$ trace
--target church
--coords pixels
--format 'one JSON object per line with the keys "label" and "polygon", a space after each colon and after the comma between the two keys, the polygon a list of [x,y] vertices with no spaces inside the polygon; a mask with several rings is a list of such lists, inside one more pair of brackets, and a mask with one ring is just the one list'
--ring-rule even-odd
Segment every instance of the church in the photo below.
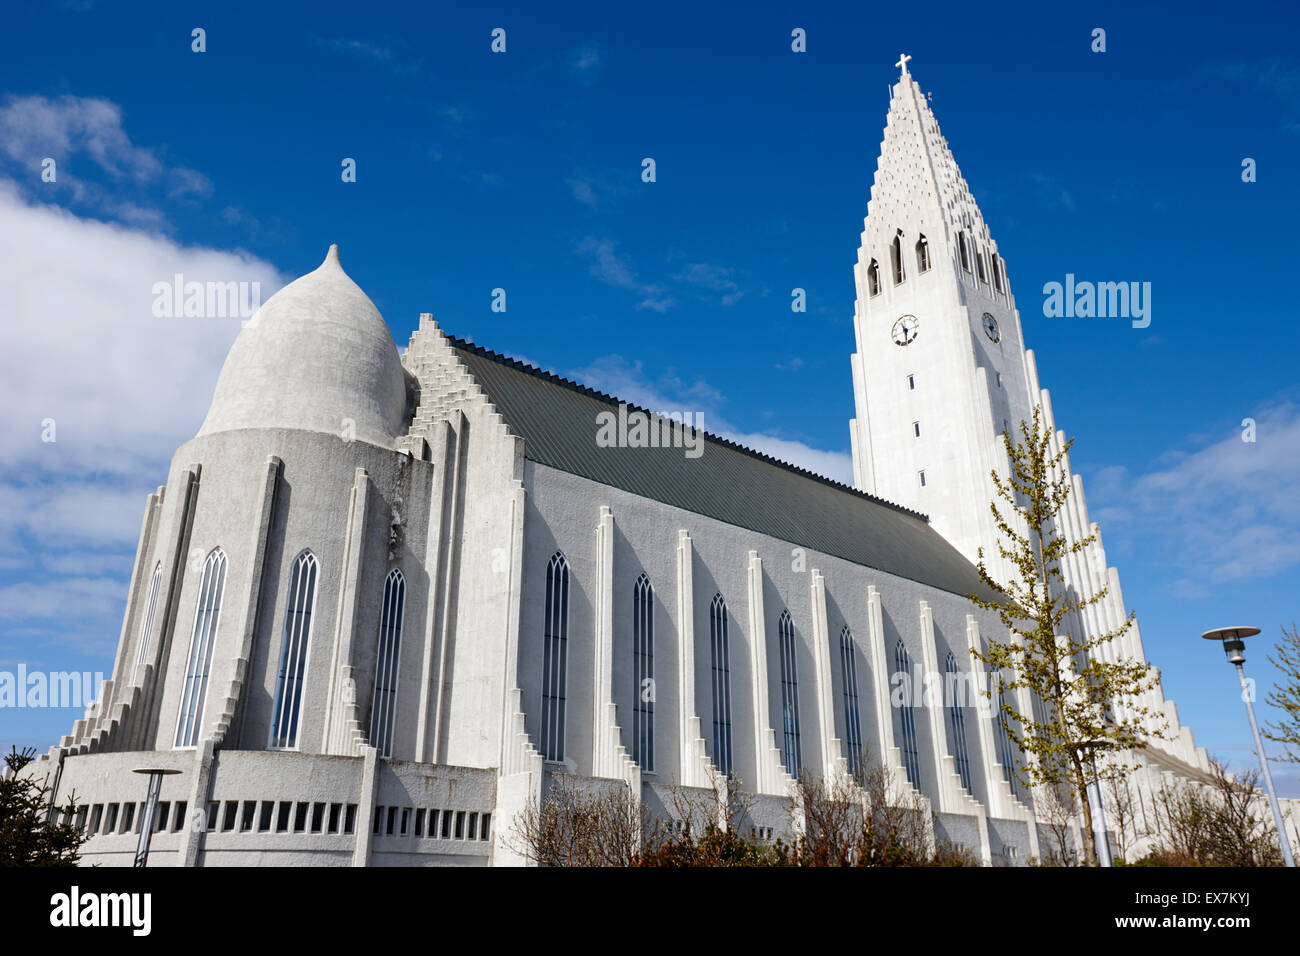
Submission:
{"label": "church", "polygon": [[[522,863],[513,823],[565,773],[597,786],[624,785],[658,815],[670,815],[674,791],[705,792],[730,775],[753,797],[747,824],[762,839],[789,833],[789,788],[802,771],[826,778],[851,771],[865,751],[932,813],[935,837],[964,846],[986,865],[1021,864],[1046,855],[1043,815],[1010,770],[1016,758],[997,718],[975,701],[914,696],[895,707],[890,689],[926,675],[953,675],[987,688],[969,653],[1003,629],[967,595],[987,594],[974,565],[979,547],[995,552],[990,471],[1006,467],[998,436],[1040,407],[1059,442],[1050,402],[1025,344],[1007,267],[904,56],[891,100],[856,264],[852,488],[458,338],[425,313],[400,356],[387,324],[331,247],[321,265],[268,299],[231,346],[198,434],[175,452],[165,484],[147,497],[112,677],[71,733],[28,769],[50,781],[60,803],[75,791],[87,865],[131,865],[146,793],[144,770],[164,770],[149,865],[497,865]],[[1135,780],[1144,814],[1165,779],[1207,780],[1208,759],[1157,687],[1144,703],[1167,718],[1171,734],[1148,752]],[[1084,596],[1109,587],[1109,597],[1068,626],[1098,634],[1125,620],[1123,596],[1099,540],[1064,566],[1066,585]],[[1077,474],[1061,532],[1074,541],[1095,533]],[[1136,626],[1118,651],[1145,660]]]}

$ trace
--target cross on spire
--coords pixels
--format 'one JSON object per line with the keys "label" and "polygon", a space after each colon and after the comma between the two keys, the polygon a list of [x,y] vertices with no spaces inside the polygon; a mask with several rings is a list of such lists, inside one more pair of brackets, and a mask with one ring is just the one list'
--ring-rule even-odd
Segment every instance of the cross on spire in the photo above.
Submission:
{"label": "cross on spire", "polygon": [[901,69],[903,76],[907,76],[908,72],[907,63],[912,57],[906,54],[901,54],[899,60],[895,65]]}

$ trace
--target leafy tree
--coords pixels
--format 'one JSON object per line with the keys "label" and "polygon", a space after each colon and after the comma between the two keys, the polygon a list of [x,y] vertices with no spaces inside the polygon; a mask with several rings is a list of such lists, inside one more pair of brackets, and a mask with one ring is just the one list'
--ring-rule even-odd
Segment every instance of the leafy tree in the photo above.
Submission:
{"label": "leafy tree", "polygon": [[[1030,787],[1052,790],[1065,785],[1070,791],[1063,803],[1082,807],[1088,864],[1097,864],[1088,787],[1099,776],[1093,756],[1112,755],[1106,762],[1111,773],[1123,763],[1123,754],[1145,747],[1148,737],[1163,734],[1164,718],[1139,703],[1141,695],[1158,684],[1155,670],[1143,661],[1126,658],[1110,648],[1133,624],[1132,612],[1118,628],[1090,637],[1077,637],[1064,625],[1107,597],[1108,588],[1083,598],[1065,586],[1060,563],[1094,544],[1095,534],[1070,543],[1061,533],[1061,512],[1072,490],[1065,462],[1073,439],[1053,453],[1052,436],[1036,406],[1031,423],[1020,422],[1022,440],[1015,441],[1007,430],[1001,435],[1010,466],[1007,478],[991,473],[997,498],[989,505],[999,534],[998,551],[1016,572],[1013,581],[999,582],[991,576],[980,548],[978,570],[982,582],[997,594],[993,599],[968,596],[979,607],[996,612],[1009,633],[1009,641],[987,640],[985,650],[972,653],[994,672],[990,698],[1002,698],[1000,722],[1022,755],[1017,771]],[[1021,713],[1017,695],[1004,693],[1023,689],[1042,705],[1042,713]]]}
{"label": "leafy tree", "polygon": [[74,822],[77,809],[74,794],[55,816],[61,814],[63,822],[48,821],[50,806],[48,786],[19,774],[34,759],[35,751],[29,747],[21,751],[11,747],[11,752],[4,757],[7,772],[0,775],[0,866],[72,866],[78,864],[80,848],[86,837]]}
{"label": "leafy tree", "polygon": [[1272,689],[1267,698],[1268,703],[1282,712],[1283,717],[1266,727],[1263,735],[1270,740],[1285,745],[1283,760],[1300,763],[1300,634],[1294,621],[1289,629],[1282,627],[1283,639],[1275,646],[1274,654],[1269,657],[1270,662],[1281,672],[1282,678]]}

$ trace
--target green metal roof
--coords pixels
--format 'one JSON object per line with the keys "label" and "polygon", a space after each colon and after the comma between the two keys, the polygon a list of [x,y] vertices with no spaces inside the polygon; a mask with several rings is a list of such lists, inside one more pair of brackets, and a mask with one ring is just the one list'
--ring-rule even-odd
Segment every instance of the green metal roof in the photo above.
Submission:
{"label": "green metal roof", "polygon": [[[958,594],[990,595],[972,564],[931,527],[923,515],[705,432],[701,456],[688,459],[682,447],[603,447],[597,444],[598,413],[617,412],[621,400],[449,335],[448,341],[512,430],[524,440],[526,457],[534,462],[797,545]],[[630,411],[653,412],[624,402]]]}

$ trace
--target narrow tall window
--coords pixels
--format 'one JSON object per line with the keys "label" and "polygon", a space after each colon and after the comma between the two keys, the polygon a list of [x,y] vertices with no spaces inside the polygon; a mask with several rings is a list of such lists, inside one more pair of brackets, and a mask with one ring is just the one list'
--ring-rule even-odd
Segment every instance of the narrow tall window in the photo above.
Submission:
{"label": "narrow tall window", "polygon": [[643,572],[634,584],[633,616],[634,708],[633,715],[634,759],[644,771],[654,771],[654,712],[655,694],[654,671],[653,589],[647,576]]}
{"label": "narrow tall window", "polygon": [[395,569],[385,578],[376,661],[375,688],[371,714],[370,743],[377,748],[381,756],[392,757],[399,667],[404,611],[405,581],[401,571]]}
{"label": "narrow tall window", "polygon": [[784,609],[778,623],[782,699],[783,753],[786,770],[792,776],[797,777],[801,769],[800,729],[795,630],[789,611]]}
{"label": "narrow tall window", "polygon": [[997,292],[1003,292],[1002,272],[998,256],[995,253],[990,255],[990,260],[994,286]]}
{"label": "narrow tall window", "polygon": [[891,263],[893,275],[893,280],[895,285],[901,284],[905,278],[904,262],[901,250],[901,229],[894,238],[891,244]]}
{"label": "narrow tall window", "polygon": [[877,261],[873,258],[870,262],[867,272],[867,276],[869,296],[873,297],[879,294],[880,290],[880,286],[879,267]]}
{"label": "narrow tall window", "polygon": [[860,768],[862,745],[855,647],[850,629],[846,624],[841,631],[840,640],[841,675],[845,733],[844,745],[846,750],[845,754],[851,773],[858,775]]}
{"label": "narrow tall window", "polygon": [[920,486],[925,488],[926,484],[926,475],[924,469],[918,472]]}
{"label": "narrow tall window", "polygon": [[978,277],[980,281],[987,284],[988,280],[986,274],[984,264],[984,255],[982,250],[977,250],[975,256],[975,260]]}
{"label": "narrow tall window", "polygon": [[920,438],[920,428],[919,421],[914,421],[913,423],[914,437]]}
{"label": "narrow tall window", "polygon": [[970,268],[965,233],[959,231],[959,253],[961,265],[964,270],[969,272]]}
{"label": "narrow tall window", "polygon": [[729,664],[728,613],[725,601],[720,594],[716,594],[710,606],[711,667],[712,673],[713,755],[714,762],[720,772],[727,776],[732,770],[731,694]]}
{"label": "narrow tall window", "polygon": [[907,377],[908,387],[909,385],[909,390],[915,390],[915,378],[914,374],[909,374]]}
{"label": "narrow tall window", "polygon": [[303,681],[310,637],[317,573],[317,562],[310,551],[303,551],[294,562],[289,585],[269,746],[273,748],[291,748],[296,747],[299,717],[301,709]]}
{"label": "narrow tall window", "polygon": [[224,551],[216,547],[207,557],[204,564],[198,596],[187,664],[186,678],[182,693],[175,743],[175,747],[193,747],[197,745],[203,719],[213,646],[218,628],[227,561]]}
{"label": "narrow tall window", "polygon": [[162,571],[161,562],[157,562],[152,575],[145,610],[140,631],[138,635],[138,652],[136,662],[137,669],[146,662],[149,645],[150,635],[155,612]]}
{"label": "narrow tall window", "polygon": [[902,675],[905,689],[903,706],[899,707],[902,743],[902,754],[908,779],[915,788],[920,789],[919,752],[917,742],[915,719],[911,697],[913,687],[911,658],[901,640],[896,643],[895,658],[896,671]]}
{"label": "narrow tall window", "polygon": [[952,694],[948,710],[949,722],[949,732],[952,739],[952,755],[963,786],[967,791],[971,793],[970,763],[964,725],[964,713],[962,705],[963,692],[959,690],[960,673],[954,656],[950,651],[947,656],[945,668],[948,676],[945,689]]}
{"label": "narrow tall window", "polygon": [[926,237],[922,234],[918,240],[915,247],[918,269],[918,273],[926,273],[931,267],[930,251]]}
{"label": "narrow tall window", "polygon": [[1014,745],[1003,721],[1005,716],[1006,698],[996,670],[990,669],[990,690],[997,692],[998,707],[993,716],[994,727],[997,737],[999,760],[1003,768],[1003,773],[1013,792],[1017,792],[1017,779],[1015,771],[1015,760]]}
{"label": "narrow tall window", "polygon": [[564,758],[566,720],[567,652],[569,597],[569,571],[566,559],[558,550],[551,558],[547,568],[544,634],[542,692],[542,752],[544,759],[561,762]]}

